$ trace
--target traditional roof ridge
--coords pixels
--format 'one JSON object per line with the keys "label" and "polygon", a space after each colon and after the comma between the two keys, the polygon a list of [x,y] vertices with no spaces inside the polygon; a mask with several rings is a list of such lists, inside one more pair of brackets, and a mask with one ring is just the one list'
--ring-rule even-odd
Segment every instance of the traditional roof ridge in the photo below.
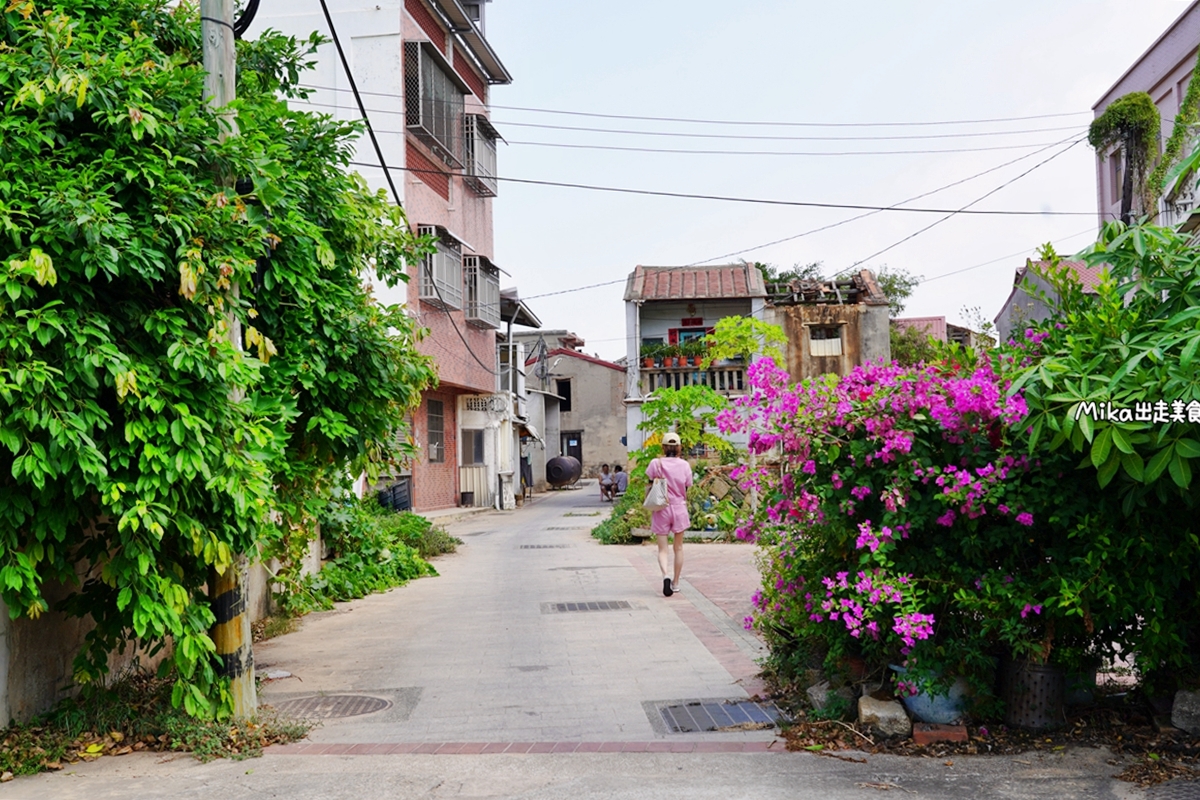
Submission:
{"label": "traditional roof ridge", "polygon": [[[547,352],[542,359],[548,359],[553,356],[566,355],[615,370],[622,373],[626,373],[626,368],[609,361],[574,350],[566,348],[557,348]],[[536,363],[539,359],[534,358],[526,360],[526,366]]]}

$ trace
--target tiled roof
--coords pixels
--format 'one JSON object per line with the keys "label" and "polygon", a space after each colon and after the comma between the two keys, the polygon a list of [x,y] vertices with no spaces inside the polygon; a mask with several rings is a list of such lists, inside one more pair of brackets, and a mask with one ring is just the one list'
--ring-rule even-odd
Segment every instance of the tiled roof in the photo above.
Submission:
{"label": "tiled roof", "polygon": [[624,300],[679,300],[766,297],[766,291],[760,271],[751,264],[734,264],[711,267],[655,267],[637,266],[629,277]]}
{"label": "tiled roof", "polygon": [[[552,357],[559,356],[568,356],[582,360],[601,366],[609,368],[622,373],[627,372],[625,367],[575,350],[564,348],[557,348],[546,353],[543,359],[548,360]],[[535,364],[539,359],[534,356],[526,360],[526,367]]]}
{"label": "tiled roof", "polygon": [[[1072,260],[1061,260],[1060,265],[1068,268],[1082,285],[1085,293],[1095,294],[1101,280],[1101,274],[1106,267],[1105,265],[1089,266],[1084,261]],[[1036,261],[1030,260],[1028,264],[1043,273],[1049,266],[1049,261]],[[1023,272],[1018,272],[1017,279],[1018,284],[1023,276]]]}
{"label": "tiled roof", "polygon": [[946,342],[947,338],[946,320],[944,316],[936,317],[923,317],[895,318],[890,322],[902,330],[910,328],[915,328],[939,341]]}

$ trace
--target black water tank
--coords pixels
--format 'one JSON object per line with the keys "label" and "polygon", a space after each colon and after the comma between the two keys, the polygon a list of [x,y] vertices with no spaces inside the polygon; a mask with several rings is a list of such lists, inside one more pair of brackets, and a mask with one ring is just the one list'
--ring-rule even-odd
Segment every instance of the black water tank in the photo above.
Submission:
{"label": "black water tank", "polygon": [[556,488],[575,483],[580,478],[582,469],[579,461],[572,456],[558,456],[547,462],[546,467],[547,482]]}

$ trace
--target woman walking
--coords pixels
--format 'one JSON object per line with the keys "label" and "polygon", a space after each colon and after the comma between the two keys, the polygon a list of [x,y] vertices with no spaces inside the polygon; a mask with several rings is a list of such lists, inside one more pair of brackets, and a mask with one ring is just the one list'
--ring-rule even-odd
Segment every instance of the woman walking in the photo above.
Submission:
{"label": "woman walking", "polygon": [[[668,497],[668,506],[652,513],[651,530],[656,536],[660,570],[663,577],[663,595],[669,597],[677,590],[683,563],[683,546],[684,534],[690,527],[686,498],[686,492],[693,482],[691,465],[680,457],[681,441],[678,433],[668,432],[661,437],[664,457],[651,460],[646,473],[648,479],[662,478],[666,480]],[[673,574],[669,572],[668,537],[673,536],[674,557]]]}

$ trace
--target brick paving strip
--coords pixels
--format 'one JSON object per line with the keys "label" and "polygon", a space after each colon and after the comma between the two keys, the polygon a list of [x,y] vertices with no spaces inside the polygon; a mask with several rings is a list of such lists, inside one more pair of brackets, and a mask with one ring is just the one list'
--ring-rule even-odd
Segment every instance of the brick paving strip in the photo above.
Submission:
{"label": "brick paving strip", "polygon": [[285,745],[272,746],[269,751],[273,755],[398,755],[419,754],[452,755],[503,754],[620,753],[739,753],[788,752],[780,741],[758,741],[722,742],[707,740],[701,741],[596,742],[589,741],[531,742],[457,742],[324,744],[301,742]]}
{"label": "brick paving strip", "polygon": [[[757,676],[760,670],[756,662],[745,653],[750,649],[745,642],[734,640],[717,626],[711,617],[725,613],[718,606],[710,601],[686,578],[686,561],[683,583],[690,591],[677,593],[670,598],[662,597],[663,601],[671,604],[679,617],[725,670],[741,685],[750,697],[766,696],[766,686]],[[654,555],[648,558],[642,551],[629,556],[630,563],[653,586],[661,588],[662,580]],[[754,635],[740,630],[735,632],[748,640]],[[726,620],[723,627],[730,628],[730,622],[740,626],[740,620]],[[748,588],[747,595],[757,588],[756,584]],[[688,555],[696,550],[698,546],[694,546]],[[698,593],[698,597],[691,596],[693,592]]]}

